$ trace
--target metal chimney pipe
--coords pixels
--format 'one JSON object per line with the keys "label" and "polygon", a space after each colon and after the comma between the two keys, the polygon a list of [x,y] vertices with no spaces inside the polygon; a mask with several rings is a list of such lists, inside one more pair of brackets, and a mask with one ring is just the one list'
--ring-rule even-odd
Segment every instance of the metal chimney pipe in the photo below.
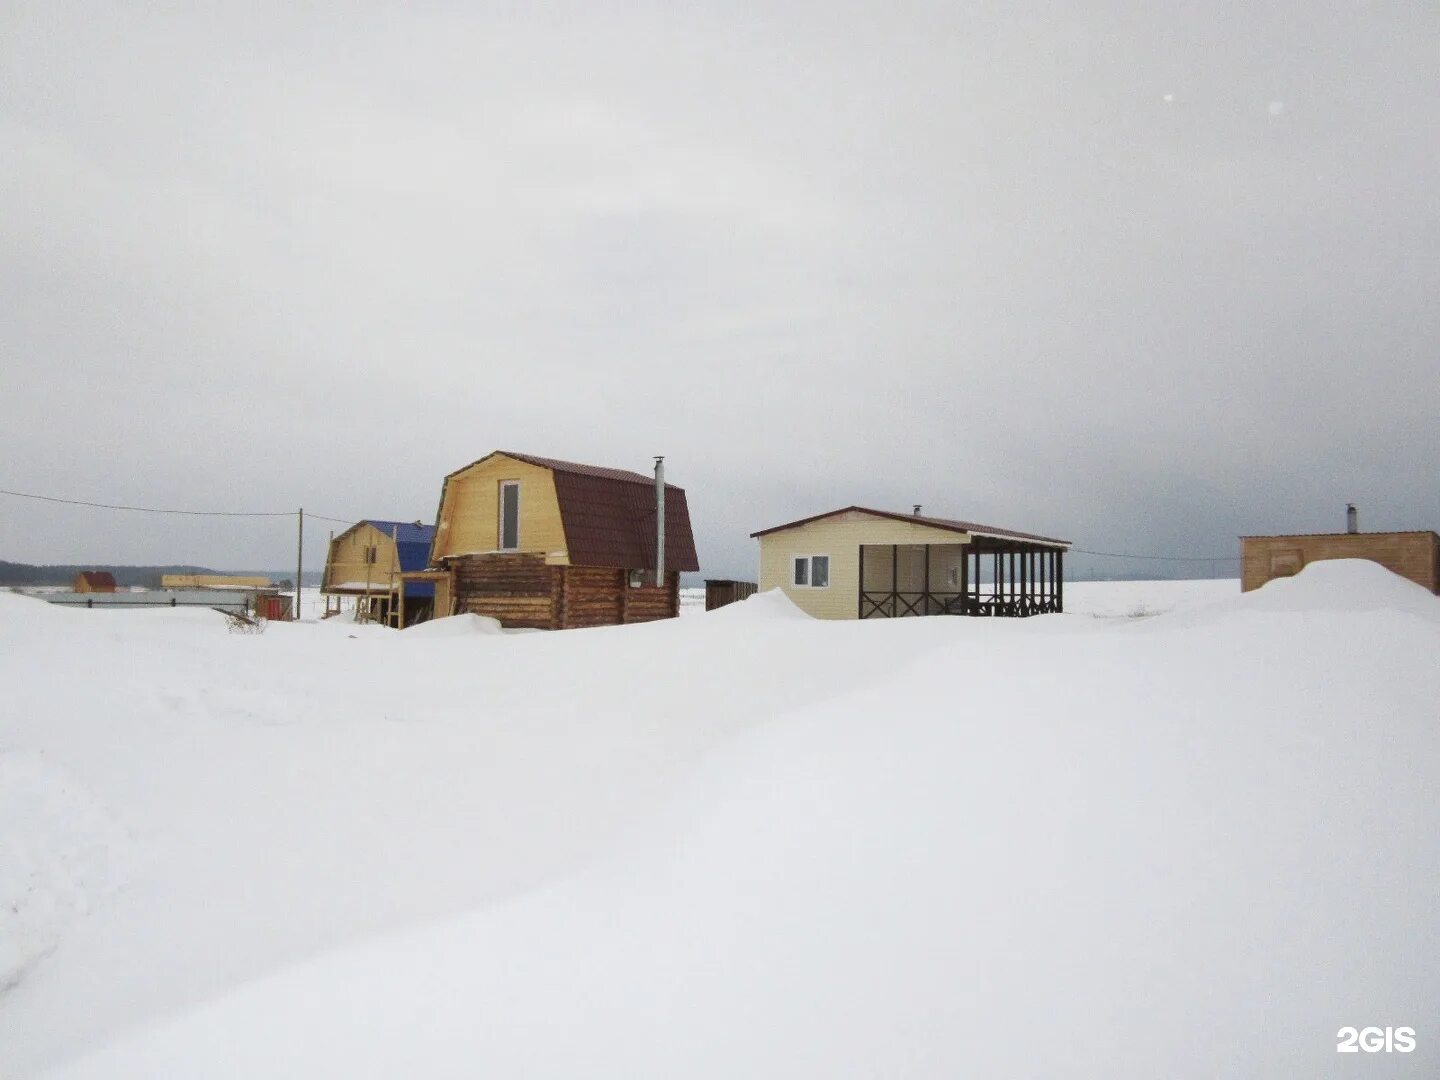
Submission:
{"label": "metal chimney pipe", "polygon": [[657,516],[656,563],[656,585],[663,588],[665,584],[665,503],[664,455],[656,455],[655,461],[656,512]]}
{"label": "metal chimney pipe", "polygon": [[1346,509],[1347,533],[1354,534],[1359,532],[1358,525],[1358,512],[1356,506],[1352,503],[1348,503]]}

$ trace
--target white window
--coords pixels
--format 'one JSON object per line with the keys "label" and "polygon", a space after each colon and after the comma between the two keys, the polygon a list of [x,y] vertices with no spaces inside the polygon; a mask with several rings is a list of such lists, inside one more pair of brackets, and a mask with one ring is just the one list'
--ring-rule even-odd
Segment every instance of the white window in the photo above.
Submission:
{"label": "white window", "polygon": [[792,582],[796,587],[825,588],[829,585],[829,555],[794,556]]}
{"label": "white window", "polygon": [[520,485],[518,481],[503,481],[500,485],[499,528],[499,550],[517,550],[519,546],[519,505]]}

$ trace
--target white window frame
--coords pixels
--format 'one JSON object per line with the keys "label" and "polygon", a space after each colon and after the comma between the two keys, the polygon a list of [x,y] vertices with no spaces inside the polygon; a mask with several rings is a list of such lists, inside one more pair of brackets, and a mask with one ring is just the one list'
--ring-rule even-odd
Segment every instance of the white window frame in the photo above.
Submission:
{"label": "white window frame", "polygon": [[[497,551],[520,551],[521,494],[520,490],[521,482],[517,480],[505,480],[499,482],[499,489],[497,531]],[[515,488],[515,544],[509,548],[505,546],[505,537],[504,533],[506,492],[507,488]]]}
{"label": "white window frame", "polygon": [[[830,585],[831,556],[827,553],[816,553],[814,554],[797,554],[791,556],[791,564],[790,587],[794,588],[815,589],[828,589]],[[816,557],[825,559],[827,564],[826,581],[825,585],[813,585],[813,561]],[[803,562],[805,569],[805,580],[802,584],[796,581],[796,568]]]}

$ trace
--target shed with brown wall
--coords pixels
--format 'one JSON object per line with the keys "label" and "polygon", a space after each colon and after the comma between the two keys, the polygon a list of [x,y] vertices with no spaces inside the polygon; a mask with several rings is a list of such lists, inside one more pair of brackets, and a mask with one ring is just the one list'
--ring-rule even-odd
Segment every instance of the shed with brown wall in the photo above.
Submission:
{"label": "shed with brown wall", "polygon": [[1433,531],[1305,534],[1241,537],[1242,591],[1250,591],[1275,578],[1294,575],[1310,563],[1330,559],[1364,559],[1375,562],[1435,593],[1440,593],[1440,535]]}

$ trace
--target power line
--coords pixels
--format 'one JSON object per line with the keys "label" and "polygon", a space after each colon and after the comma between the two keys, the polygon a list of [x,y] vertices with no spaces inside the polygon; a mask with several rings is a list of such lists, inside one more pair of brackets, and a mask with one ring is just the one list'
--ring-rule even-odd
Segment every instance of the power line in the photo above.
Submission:
{"label": "power line", "polygon": [[1075,548],[1070,548],[1071,553],[1081,553],[1089,555],[1157,561],[1211,562],[1222,561],[1239,561],[1240,556],[1220,556],[1188,557],[1106,552]]}
{"label": "power line", "polygon": [[[223,517],[288,517],[296,515],[296,511],[258,512],[218,511],[203,511],[111,504],[64,498],[0,489],[0,494],[53,503],[125,511],[190,516]],[[1071,547],[1070,552],[1095,556],[1155,561],[1204,562],[1239,561],[1239,556],[1172,556],[1098,551]],[[348,526],[358,524],[356,520],[345,519],[312,513],[310,517],[314,519]]]}
{"label": "power line", "polygon": [[0,489],[0,495],[4,495],[54,503],[116,510],[176,515],[218,517],[282,517],[295,516],[296,511],[266,512],[205,511],[159,508],[117,504],[109,504],[41,495]]}

